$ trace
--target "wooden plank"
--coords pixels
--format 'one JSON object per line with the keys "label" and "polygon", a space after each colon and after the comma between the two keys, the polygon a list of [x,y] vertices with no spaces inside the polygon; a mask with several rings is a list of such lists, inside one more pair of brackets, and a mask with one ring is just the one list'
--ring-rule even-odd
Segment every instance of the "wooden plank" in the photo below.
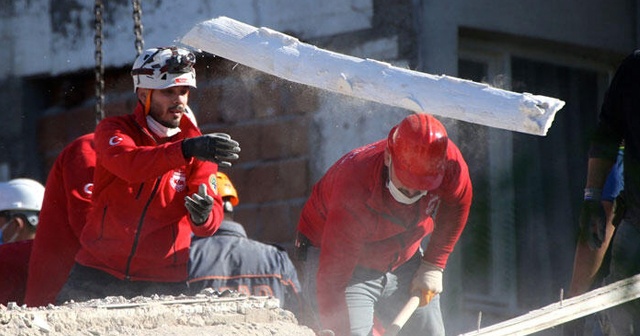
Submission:
{"label": "wooden plank", "polygon": [[490,336],[527,335],[577,319],[636,299],[640,297],[640,274],[635,276],[610,284],[578,296],[558,302],[509,320],[460,335],[461,336]]}
{"label": "wooden plank", "polygon": [[371,59],[363,59],[322,49],[268,28],[257,28],[226,17],[218,17],[195,25],[186,35],[179,39],[177,43],[208,52],[287,80],[354,97],[414,111],[436,115],[503,129],[537,135],[545,135],[557,112],[566,103],[559,99],[526,93],[517,93],[492,87],[486,84],[443,75],[438,76],[398,67]]}

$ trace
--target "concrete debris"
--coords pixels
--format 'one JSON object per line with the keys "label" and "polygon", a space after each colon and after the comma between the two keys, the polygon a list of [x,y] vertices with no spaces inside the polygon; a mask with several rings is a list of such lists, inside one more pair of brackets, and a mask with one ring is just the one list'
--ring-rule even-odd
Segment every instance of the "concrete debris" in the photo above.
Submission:
{"label": "concrete debris", "polygon": [[279,302],[276,298],[247,296],[236,293],[218,293],[210,292],[192,297],[182,296],[167,296],[137,297],[129,300],[122,297],[110,297],[78,303],[70,302],[60,306],[34,307],[19,306],[11,302],[8,306],[0,305],[0,335],[25,336],[35,335],[68,336],[82,335],[103,336],[135,335],[150,336],[187,335],[191,336],[206,335],[271,335],[313,336],[314,332],[310,328],[300,325],[294,315],[289,311],[279,308]]}

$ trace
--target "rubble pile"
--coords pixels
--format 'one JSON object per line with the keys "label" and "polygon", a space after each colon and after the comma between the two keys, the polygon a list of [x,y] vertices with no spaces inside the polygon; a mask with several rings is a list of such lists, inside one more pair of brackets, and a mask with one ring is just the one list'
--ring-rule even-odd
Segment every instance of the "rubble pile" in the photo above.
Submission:
{"label": "rubble pile", "polygon": [[166,296],[138,297],[128,300],[122,297],[110,297],[78,303],[71,302],[63,305],[32,308],[11,303],[7,306],[0,305],[0,335],[44,335],[59,336],[92,335],[96,336],[117,335],[155,336],[184,335],[196,336],[201,335],[271,335],[314,336],[313,330],[299,324],[292,312],[279,308],[279,300],[269,297],[256,297],[227,292],[224,296],[212,292],[191,297],[183,296]]}

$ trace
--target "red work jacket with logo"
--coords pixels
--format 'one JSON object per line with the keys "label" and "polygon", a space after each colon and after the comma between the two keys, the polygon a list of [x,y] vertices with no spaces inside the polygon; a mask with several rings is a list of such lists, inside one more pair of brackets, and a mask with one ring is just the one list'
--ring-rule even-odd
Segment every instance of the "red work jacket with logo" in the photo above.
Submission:
{"label": "red work jacket with logo", "polygon": [[29,306],[44,306],[55,303],[56,296],[64,284],[73,265],[75,256],[80,247],[79,238],[86,221],[86,217],[91,205],[91,195],[93,188],[93,177],[96,159],[95,151],[93,145],[94,134],[90,133],[76,139],[64,148],[55,161],[49,173],[45,187],[45,192],[36,235],[33,244],[29,266],[29,273],[26,288],[25,303]]}
{"label": "red work jacket with logo", "polygon": [[[88,215],[86,225],[80,237],[81,247],[75,259],[79,264],[105,271],[118,278],[136,281],[177,282],[186,280],[191,234],[199,236],[210,236],[217,230],[223,218],[222,201],[216,189],[217,164],[192,158],[188,160],[182,155],[181,144],[183,139],[202,135],[189,118],[183,117],[180,123],[181,132],[169,138],[162,139],[154,136],[148,128],[142,106],[138,104],[133,114],[106,118],[99,123],[95,132],[95,148],[97,156],[91,209]],[[185,197],[198,192],[199,185],[204,183],[207,187],[207,193],[214,198],[213,210],[206,222],[198,226],[192,223],[185,205]]]}
{"label": "red work jacket with logo", "polygon": [[344,292],[355,268],[359,266],[385,272],[392,271],[409,260],[419,250],[422,239],[431,234],[423,259],[442,268],[446,267],[446,262],[466,224],[472,199],[472,188],[467,166],[458,148],[450,140],[448,144],[446,171],[442,184],[412,205],[404,205],[394,200],[386,186],[389,176],[384,161],[385,139],[349,152],[333,165],[314,186],[311,194],[302,211],[298,230],[310,239],[313,245],[320,247],[320,262],[317,278],[318,306],[323,327],[345,333],[349,330],[348,314]]}

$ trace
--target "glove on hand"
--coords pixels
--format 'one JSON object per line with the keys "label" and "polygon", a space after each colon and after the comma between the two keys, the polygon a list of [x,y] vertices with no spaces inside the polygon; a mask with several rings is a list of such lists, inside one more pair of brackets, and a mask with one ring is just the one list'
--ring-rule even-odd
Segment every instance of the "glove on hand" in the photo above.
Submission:
{"label": "glove on hand", "polygon": [[612,210],[614,215],[612,219],[612,223],[614,227],[617,227],[620,223],[625,214],[626,210],[626,204],[625,195],[624,191],[621,191],[617,197],[615,198],[613,206],[613,210]]}
{"label": "glove on hand", "polygon": [[213,206],[213,197],[207,194],[206,184],[200,184],[198,193],[194,193],[191,197],[186,195],[185,200],[185,206],[189,212],[192,220],[194,224],[199,225],[203,224],[208,218],[211,213]]}
{"label": "glove on hand", "polygon": [[214,162],[223,167],[231,167],[229,160],[236,160],[239,158],[238,154],[241,150],[238,142],[232,139],[228,134],[222,133],[212,133],[196,137],[183,140],[182,147],[182,151],[185,158],[195,157],[201,160]]}
{"label": "glove on hand", "polygon": [[606,214],[600,200],[600,191],[596,189],[590,189],[589,191],[585,190],[585,199],[583,203],[579,219],[581,232],[581,239],[586,240],[590,249],[595,250],[601,247],[605,236],[606,224]]}
{"label": "glove on hand", "polygon": [[443,279],[443,269],[423,260],[422,259],[421,264],[416,272],[412,281],[411,288],[411,293],[417,292],[419,291],[423,293],[432,292],[435,294],[441,293],[443,290],[442,277]]}

